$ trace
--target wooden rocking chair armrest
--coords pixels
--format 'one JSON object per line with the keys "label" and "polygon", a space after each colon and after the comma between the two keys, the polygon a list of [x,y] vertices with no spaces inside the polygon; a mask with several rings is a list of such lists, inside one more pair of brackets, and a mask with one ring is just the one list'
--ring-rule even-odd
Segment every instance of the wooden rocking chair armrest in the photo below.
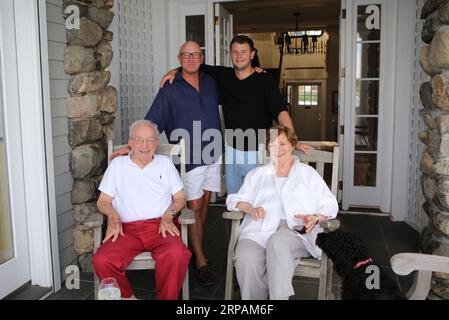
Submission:
{"label": "wooden rocking chair armrest", "polygon": [[[330,219],[324,221],[320,223],[320,226],[327,232],[334,231],[338,229],[340,225],[340,221],[337,219]],[[230,220],[240,220],[244,217],[244,213],[240,211],[232,211],[230,212],[224,212],[223,214],[223,218]]]}
{"label": "wooden rocking chair armrest", "polygon": [[179,217],[178,218],[178,222],[182,225],[187,225],[194,224],[195,222],[195,215],[193,211],[187,208],[185,208],[181,210],[181,213]]}
{"label": "wooden rocking chair armrest", "polygon": [[102,227],[104,220],[104,216],[100,214],[96,214],[91,216],[88,221],[86,221],[83,225],[94,230],[94,241],[93,252],[94,254],[99,247],[100,247],[102,239]]}
{"label": "wooden rocking chair armrest", "polygon": [[223,217],[224,219],[233,220],[240,220],[244,217],[244,213],[240,211],[232,211],[230,212],[223,212]]}
{"label": "wooden rocking chair armrest", "polygon": [[336,230],[340,227],[340,221],[337,219],[329,219],[321,222],[320,225],[324,230],[324,232],[328,233]]}
{"label": "wooden rocking chair armrest", "polygon": [[394,272],[399,275],[407,275],[414,271],[421,270],[425,270],[435,272],[440,272],[449,274],[449,257],[443,256],[425,254],[415,253],[402,253],[394,255],[391,259],[391,265]]}

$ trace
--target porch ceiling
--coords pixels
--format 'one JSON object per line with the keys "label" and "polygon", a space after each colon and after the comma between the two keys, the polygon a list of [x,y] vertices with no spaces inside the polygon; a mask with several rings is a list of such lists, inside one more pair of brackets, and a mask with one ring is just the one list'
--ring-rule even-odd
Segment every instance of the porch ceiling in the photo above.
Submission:
{"label": "porch ceiling", "polygon": [[221,3],[234,17],[234,33],[274,32],[290,31],[295,29],[296,23],[295,17],[293,13],[297,12],[301,13],[298,19],[299,28],[304,29],[308,29],[316,27],[330,27],[337,26],[339,21],[340,5],[340,0],[259,0],[255,1],[247,1],[227,2]]}

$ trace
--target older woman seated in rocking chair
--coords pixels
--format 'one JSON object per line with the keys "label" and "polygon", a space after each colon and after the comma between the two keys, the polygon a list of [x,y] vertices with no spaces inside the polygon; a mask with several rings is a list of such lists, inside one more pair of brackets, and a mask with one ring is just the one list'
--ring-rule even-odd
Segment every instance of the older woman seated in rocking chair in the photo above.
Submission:
{"label": "older woman seated in rocking chair", "polygon": [[235,253],[235,263],[237,279],[240,287],[242,299],[269,299],[276,300],[287,299],[294,294],[292,280],[298,259],[311,256],[320,259],[321,251],[315,244],[317,234],[323,230],[318,224],[326,219],[336,218],[338,210],[338,203],[321,176],[311,167],[301,163],[293,153],[297,140],[295,133],[285,126],[274,126],[268,130],[267,146],[271,159],[270,163],[252,170],[246,177],[243,185],[237,194],[230,194],[227,199],[228,210],[236,211],[240,210],[246,214],[241,225],[241,230]]}

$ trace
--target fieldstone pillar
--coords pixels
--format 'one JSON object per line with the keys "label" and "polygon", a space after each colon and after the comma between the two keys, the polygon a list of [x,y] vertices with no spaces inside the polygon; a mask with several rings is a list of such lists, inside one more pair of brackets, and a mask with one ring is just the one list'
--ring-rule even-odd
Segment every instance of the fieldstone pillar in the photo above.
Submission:
{"label": "fieldstone pillar", "polygon": [[[449,53],[449,0],[427,0],[421,12],[421,18],[426,19],[422,32],[422,39],[425,44],[421,51],[420,62],[423,70],[431,77],[431,81],[423,83],[420,90],[421,101],[424,107],[420,113],[426,125],[426,130],[420,133],[420,138],[427,147],[421,157],[421,168],[422,174],[421,179],[423,192],[426,200],[424,209],[429,218],[429,225],[423,230],[422,239],[422,249],[424,253],[446,256],[449,256]],[[429,299],[449,299],[449,275],[440,273],[434,273],[432,279],[431,293],[429,295]]]}
{"label": "fieldstone pillar", "polygon": [[67,46],[64,52],[64,72],[71,75],[71,79],[68,89],[70,95],[66,101],[68,124],[68,141],[72,151],[70,159],[70,168],[73,179],[73,184],[71,198],[75,223],[74,230],[74,247],[78,260],[78,265],[85,271],[92,271],[91,260],[93,249],[93,231],[86,226],[85,222],[103,219],[96,206],[96,201],[98,197],[98,186],[106,166],[107,140],[113,138],[114,130],[114,114],[117,108],[117,92],[115,88],[108,86],[111,76],[110,71],[106,70],[110,64],[113,56],[111,44],[113,34],[107,30],[113,20],[114,14],[111,10],[114,0],[63,0],[63,15],[67,6],[73,5],[78,7],[80,13],[79,28],[67,30]]}

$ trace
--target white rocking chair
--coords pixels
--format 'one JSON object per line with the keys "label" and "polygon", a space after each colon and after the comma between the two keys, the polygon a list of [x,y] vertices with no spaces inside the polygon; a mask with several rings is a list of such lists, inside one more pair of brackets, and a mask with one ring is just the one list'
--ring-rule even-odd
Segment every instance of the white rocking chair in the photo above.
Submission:
{"label": "white rocking chair", "polygon": [[[319,278],[319,286],[318,299],[322,300],[333,298],[331,291],[332,285],[332,262],[323,251],[321,260],[310,258],[301,259],[295,270],[295,276],[299,276],[315,278]],[[234,286],[234,252],[239,236],[241,219],[245,216],[241,211],[234,212],[224,212],[223,217],[232,221],[231,234],[228,248],[225,291],[225,300],[231,300],[233,296]],[[317,171],[323,178],[325,163],[332,163],[332,168],[331,191],[337,198],[338,184],[338,169],[339,149],[336,145],[331,152],[318,150],[314,150],[308,155],[294,151],[301,161],[307,164],[315,162]],[[336,219],[332,219],[321,222],[320,226],[327,232],[333,231],[339,228],[340,222]],[[266,163],[268,159],[261,159],[261,163]]]}
{"label": "white rocking chair", "polygon": [[[169,156],[173,161],[175,156],[179,159],[180,167],[180,175],[182,180],[184,181],[186,170],[185,166],[186,162],[185,146],[185,142],[182,138],[179,144],[161,144],[156,153]],[[128,265],[127,270],[144,270],[155,269],[155,262],[149,252],[143,252],[135,257],[133,261]],[[195,221],[194,213],[187,208],[184,208],[179,216],[178,221],[181,225],[181,231],[182,239],[185,245],[188,246],[188,233],[187,226],[194,223]],[[94,229],[94,254],[100,246],[103,237],[102,234],[102,227],[103,221],[90,222],[88,226]],[[189,275],[187,270],[183,285],[182,296],[184,300],[189,300]],[[108,160],[113,152],[127,146],[128,145],[121,145],[113,146],[113,141],[108,141]],[[99,279],[94,271],[94,282],[95,298],[96,300],[99,286]]]}

